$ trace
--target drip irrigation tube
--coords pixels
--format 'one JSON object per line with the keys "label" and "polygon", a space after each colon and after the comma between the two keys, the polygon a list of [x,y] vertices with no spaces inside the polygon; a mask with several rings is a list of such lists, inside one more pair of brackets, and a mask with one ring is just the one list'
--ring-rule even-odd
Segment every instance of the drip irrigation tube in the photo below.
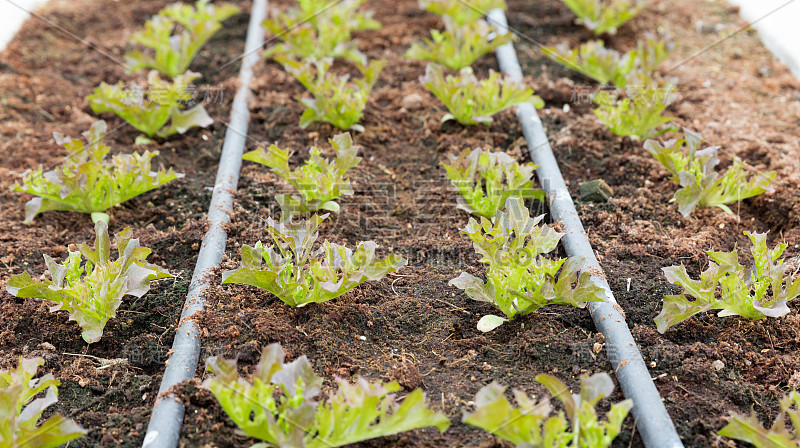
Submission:
{"label": "drip irrigation tube", "polygon": [[193,318],[195,313],[204,309],[204,293],[209,283],[209,273],[220,264],[225,251],[227,234],[223,226],[230,221],[234,193],[237,187],[249,122],[250,114],[248,105],[251,94],[249,85],[253,75],[253,67],[260,59],[260,51],[265,37],[260,25],[266,15],[266,0],[254,0],[252,7],[240,73],[240,86],[233,100],[230,123],[227,128],[208,214],[209,229],[204,236],[172,348],[172,353],[169,357],[143,443],[143,448],[177,448],[185,410],[183,404],[169,391],[174,386],[194,377],[199,359],[201,343],[197,322]]}
{"label": "drip irrigation tube", "polygon": [[[538,179],[547,196],[553,221],[562,221],[565,234],[562,241],[568,255],[583,257],[585,263],[582,270],[590,272],[592,281],[605,290],[607,300],[603,302],[590,302],[588,307],[596,327],[605,337],[608,356],[625,396],[634,402],[632,412],[646,448],[682,448],[683,444],[668,414],[622,313],[622,309],[617,303],[592,248],[565,183],[536,109],[531,103],[525,103],[517,106],[517,116],[527,142],[533,163],[540,166],[536,170]],[[523,82],[523,75],[513,45],[509,43],[497,49],[497,58],[502,72],[518,82]],[[489,20],[497,27],[499,35],[506,34],[509,29],[505,14],[500,8],[489,12]]]}

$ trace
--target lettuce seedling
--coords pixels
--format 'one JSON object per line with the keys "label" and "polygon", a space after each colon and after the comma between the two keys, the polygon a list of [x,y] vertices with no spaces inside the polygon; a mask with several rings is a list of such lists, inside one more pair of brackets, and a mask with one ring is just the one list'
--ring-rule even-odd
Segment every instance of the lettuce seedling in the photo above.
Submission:
{"label": "lettuce seedling", "polygon": [[[54,448],[84,435],[87,431],[71,420],[59,414],[55,414],[37,426],[43,412],[57,401],[57,387],[61,384],[50,374],[34,379],[39,367],[44,364],[43,358],[20,358],[16,369],[0,370],[0,448]],[[44,397],[34,399],[39,393],[46,391]]]}
{"label": "lettuce seedling", "polygon": [[548,375],[537,375],[536,380],[547,388],[552,395],[562,403],[564,410],[554,415],[549,396],[539,401],[519,390],[512,390],[518,407],[513,406],[504,395],[505,388],[494,381],[480,390],[474,399],[475,411],[471,413],[464,413],[463,422],[469,425],[478,427],[514,444],[519,448],[532,447],[607,448],[621,431],[622,423],[634,404],[630,399],[611,404],[605,421],[600,421],[596,408],[599,401],[610,396],[614,389],[613,381],[607,373],[598,373],[589,377],[585,375],[581,377],[580,394],[570,394],[566,385],[555,377]]}
{"label": "lettuce seedling", "polygon": [[563,0],[566,5],[577,15],[576,23],[582,24],[596,35],[599,35],[604,33],[615,34],[621,25],[638,15],[646,6],[646,2],[639,0]]}
{"label": "lettuce seedling", "polygon": [[539,225],[545,215],[531,218],[522,198],[511,197],[506,201],[505,209],[490,221],[482,216],[480,224],[473,217],[461,232],[472,239],[474,248],[482,257],[480,261],[489,265],[486,274],[486,283],[474,276],[465,272],[455,279],[450,280],[449,284],[463,290],[471,299],[493,304],[506,315],[508,319],[489,314],[480,319],[477,328],[488,332],[518,315],[526,315],[546,305],[564,304],[583,308],[587,302],[605,300],[605,292],[591,280],[588,272],[578,272],[583,262],[582,258],[574,257],[567,259],[547,259],[543,255],[553,251],[564,234],[557,232],[547,225]]}
{"label": "lettuce seedling", "polygon": [[264,54],[267,58],[276,55],[288,55],[298,59],[342,58],[364,66],[367,62],[366,56],[358,50],[356,43],[351,40],[353,32],[363,30],[376,30],[381,28],[381,24],[372,18],[372,12],[360,12],[356,10],[364,3],[364,0],[349,0],[333,2],[326,0],[305,0],[299,2],[299,8],[290,8],[287,12],[273,14],[273,17],[264,21],[262,25],[283,42],[268,48]]}
{"label": "lettuce seedling", "polygon": [[309,151],[311,155],[304,165],[293,170],[289,166],[290,153],[272,144],[267,150],[262,147],[243,155],[244,159],[265,165],[294,187],[301,195],[278,194],[276,198],[282,208],[282,220],[286,220],[297,214],[319,210],[338,211],[340,206],[333,201],[342,195],[353,195],[353,190],[349,179],[345,177],[348,170],[358,165],[362,159],[356,155],[360,147],[354,144],[349,132],[334,136],[329,141],[336,154],[335,160],[324,159],[319,148],[313,146]]}
{"label": "lettuce seedling", "polygon": [[749,416],[744,416],[733,413],[731,421],[719,433],[720,435],[749,443],[758,448],[800,448],[800,393],[793,391],[780,400],[780,413],[774,422],[771,428],[767,429],[759,421],[754,413]]}
{"label": "lettuce seedling", "polygon": [[[733,211],[726,205],[773,190],[770,183],[776,178],[776,172],[758,173],[748,179],[744,171],[745,166],[738,157],[734,157],[733,163],[722,176],[714,170],[719,162],[717,155],[719,146],[711,146],[698,151],[703,139],[701,134],[684,128],[685,137],[681,139],[673,139],[663,143],[653,140],[647,140],[643,146],[673,175],[669,178],[681,186],[671,201],[677,201],[680,213],[684,216],[689,216],[695,208],[713,206],[718,207],[729,213]],[[685,144],[687,148],[686,154],[682,149]]]}
{"label": "lettuce seedling", "polygon": [[658,82],[653,80],[641,84],[633,85],[629,84],[624,99],[619,91],[601,91],[594,95],[593,101],[599,106],[593,111],[597,117],[613,134],[623,137],[629,137],[635,140],[642,140],[656,136],[674,129],[662,126],[671,122],[673,117],[662,115],[666,109],[677,97],[673,85],[669,82]]}
{"label": "lettuce seedling", "polygon": [[25,204],[25,222],[31,222],[37,214],[50,210],[73,211],[92,214],[92,220],[103,220],[108,222],[109,218],[105,212],[114,206],[183,176],[171,169],[167,170],[162,169],[157,172],[151,170],[151,160],[159,152],[150,152],[113,155],[110,160],[105,159],[111,149],[104,142],[107,124],[103,121],[96,121],[89,131],[84,133],[87,143],[54,133],[55,141],[64,147],[69,153],[60,167],[46,172],[41,168],[23,174],[23,184],[15,183],[10,189],[37,196]]}
{"label": "lettuce seedling", "polygon": [[241,249],[241,268],[224,272],[222,284],[231,283],[251,285],[268,291],[290,306],[299,307],[312,303],[321,303],[337,297],[367,281],[376,281],[406,265],[407,261],[394,253],[382,260],[377,259],[375,252],[377,245],[372,241],[360,242],[355,251],[344,246],[326,241],[316,250],[313,246],[319,235],[317,231],[319,225],[328,215],[321,216],[313,215],[310,219],[296,223],[288,222],[278,223],[271,218],[267,218],[268,232],[277,246],[264,246],[259,240],[254,247],[243,245]]}
{"label": "lettuce seedling", "polygon": [[480,57],[505,44],[513,41],[513,33],[500,34],[484,20],[478,20],[459,27],[449,16],[444,16],[445,31],[431,30],[431,39],[424,39],[423,43],[414,43],[405,54],[406,58],[433,62],[453,70],[459,70],[468,67]]}
{"label": "lettuce seedling", "polygon": [[192,127],[207,127],[214,122],[202,105],[198,105],[184,111],[182,103],[192,100],[193,95],[189,88],[192,81],[200,77],[200,74],[189,71],[175,77],[173,83],[163,81],[156,70],[149,72],[147,89],[137,84],[127,89],[122,81],[116,85],[110,85],[103,82],[87,98],[94,113],[98,114],[109,112],[116,114],[148,137],[158,137],[163,138],[177,133],[182,134]]}
{"label": "lettuce seedling", "polygon": [[595,40],[584,43],[576,49],[570,49],[565,42],[555,47],[542,47],[542,52],[551,59],[602,84],[612,83],[620,88],[624,88],[627,75],[633,70],[636,62],[634,52],[629,52],[623,55],[613,49],[606,48],[602,40]]}
{"label": "lettuce seedling", "polygon": [[492,219],[504,205],[509,197],[536,198],[540,200],[544,200],[544,193],[540,190],[533,190],[532,185],[532,179],[534,171],[538,166],[531,163],[521,165],[509,155],[503,152],[493,152],[486,150],[475,149],[471,151],[467,149],[457,156],[449,154],[449,164],[442,163],[451,182],[458,190],[461,195],[458,199],[458,208],[470,213]]}
{"label": "lettuce seedling", "polygon": [[[167,76],[174,78],[185,72],[200,49],[208,40],[222,28],[221,22],[240,12],[238,7],[228,3],[216,5],[210,4],[208,0],[199,0],[195,6],[177,3],[168,6],[146,23],[144,28],[131,36],[131,41],[151,49],[153,54],[146,54],[139,51],[125,53],[129,73],[144,68],[155,69]],[[176,30],[177,25],[181,25],[180,31]]]}
{"label": "lettuce seedling", "polygon": [[521,83],[515,81],[496,72],[491,72],[489,78],[480,81],[475,77],[471,68],[467,67],[462,69],[459,76],[448,75],[444,76],[442,68],[434,64],[429,64],[426,69],[425,76],[420,78],[421,82],[445,104],[450,112],[442,117],[442,122],[454,119],[464,125],[472,125],[480,123],[488,124],[493,121],[492,116],[506,109],[521,103],[530,102],[539,109],[544,106],[543,100],[533,94],[533,90]]}
{"label": "lettuce seedling", "polygon": [[504,0],[419,0],[419,7],[441,17],[447,16],[451,18],[457,26],[462,26],[474,22],[487,15],[490,10],[497,9],[507,10],[507,6]]}
{"label": "lettuce seedling", "polygon": [[6,286],[7,293],[22,298],[37,298],[54,302],[50,312],[69,311],[70,319],[80,324],[83,339],[88,343],[97,342],[101,337],[107,321],[115,316],[124,295],[141,297],[149,291],[151,281],[173,276],[169,272],[145,261],[151,250],[140,246],[138,239],[132,239],[132,230],[128,227],[114,237],[119,252],[117,260],[111,260],[110,243],[107,224],[99,220],[95,224],[96,238],[94,251],[87,244],[81,244],[78,251],[70,251],[67,259],[59,264],[45,254],[44,258],[51,279],[33,280],[28,272],[11,276]]}
{"label": "lettuce seedling", "polygon": [[312,59],[302,62],[280,55],[274,58],[284,65],[285,70],[297,79],[311,94],[312,98],[296,98],[306,107],[300,119],[300,128],[304,129],[313,122],[322,121],[327,122],[342,130],[364,131],[364,127],[357,123],[362,117],[372,89],[386,61],[382,60],[371,61],[368,65],[358,67],[363,77],[351,82],[348,75],[340,76],[329,72],[332,62],[329,58],[318,60]]}
{"label": "lettuce seedling", "polygon": [[289,363],[284,363],[285,352],[277,342],[266,347],[255,370],[248,380],[239,376],[236,361],[215,357],[209,358],[206,363],[207,370],[214,375],[204,381],[203,386],[211,391],[227,414],[245,435],[264,441],[251,448],[283,447],[302,448],[332,448],[425,427],[436,427],[443,433],[451,424],[444,415],[428,408],[422,389],[415,389],[398,404],[393,393],[400,390],[398,383],[370,382],[360,377],[354,385],[340,378],[335,378],[339,388],[322,402],[318,401],[323,380],[315,374],[305,355]]}
{"label": "lettuce seedling", "polygon": [[[543,47],[542,52],[551,59],[569,68],[595,80],[604,85],[610,83],[620,89],[625,89],[630,81],[645,84],[651,84],[653,75],[657,67],[667,58],[675,45],[665,40],[658,40],[652,35],[648,35],[645,39],[637,42],[637,48],[628,52],[623,55],[616,51],[605,47],[602,40],[589,41],[575,49],[571,49],[563,43],[555,47]],[[634,73],[633,79],[629,80]]]}
{"label": "lettuce seedling", "polygon": [[780,258],[787,245],[782,242],[769,251],[766,241],[766,233],[761,234],[745,231],[752,244],[750,251],[754,260],[753,266],[749,269],[739,264],[738,251],[724,252],[707,251],[710,260],[708,269],[701,273],[699,280],[690,278],[684,266],[670,266],[663,269],[668,282],[682,286],[683,290],[682,294],[665,296],[662,310],[655,320],[659,332],[663,333],[671,327],[700,312],[711,310],[721,310],[717,315],[721,317],[736,315],[755,320],[767,317],[780,317],[790,312],[787,302],[800,296],[800,278],[794,279]]}

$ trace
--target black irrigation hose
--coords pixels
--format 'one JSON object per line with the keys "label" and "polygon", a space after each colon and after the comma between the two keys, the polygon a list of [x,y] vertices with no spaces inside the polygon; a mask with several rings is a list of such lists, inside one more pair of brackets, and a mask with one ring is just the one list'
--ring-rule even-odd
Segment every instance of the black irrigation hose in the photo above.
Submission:
{"label": "black irrigation hose", "polygon": [[[525,103],[517,107],[517,116],[527,142],[533,163],[540,166],[536,170],[538,179],[547,196],[553,221],[562,222],[565,235],[562,240],[568,255],[583,257],[585,261],[583,270],[592,273],[592,281],[606,291],[607,302],[590,302],[588,307],[597,329],[604,335],[609,359],[625,396],[635,402],[632,412],[645,445],[649,448],[678,448],[683,446],[629,329],[621,308],[616,301],[588,239],[563,178],[540,119],[533,104]],[[502,72],[518,82],[523,82],[523,75],[513,45],[509,43],[497,49],[497,58]],[[496,25],[501,36],[509,31],[505,13],[500,8],[490,11],[489,20]]]}
{"label": "black irrigation hose", "polygon": [[250,119],[249,102],[251,95],[249,85],[253,75],[253,66],[261,59],[260,50],[264,42],[264,33],[260,24],[265,19],[267,0],[254,0],[252,7],[240,73],[240,86],[232,103],[231,119],[226,132],[208,215],[209,229],[204,236],[172,348],[172,353],[169,357],[143,443],[143,448],[173,448],[178,446],[180,432],[185,410],[183,405],[177,397],[169,392],[172,387],[194,377],[199,359],[201,343],[197,322],[193,319],[194,314],[204,309],[204,293],[209,284],[209,277],[213,269],[219,266],[225,251],[227,234],[223,226],[229,222],[233,204],[233,196],[237,188],[242,159]]}

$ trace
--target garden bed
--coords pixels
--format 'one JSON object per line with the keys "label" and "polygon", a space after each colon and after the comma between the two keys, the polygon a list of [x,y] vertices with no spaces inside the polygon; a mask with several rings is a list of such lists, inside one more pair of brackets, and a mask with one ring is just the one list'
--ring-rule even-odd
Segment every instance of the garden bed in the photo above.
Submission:
{"label": "garden bed", "polygon": [[[407,390],[423,386],[433,408],[446,413],[455,423],[444,435],[427,428],[365,443],[358,446],[451,447],[505,446],[483,431],[456,423],[478,390],[493,380],[534,393],[544,390],[532,381],[538,373],[552,373],[574,386],[582,373],[612,371],[588,311],[563,307],[546,308],[485,334],[474,328],[479,317],[493,311],[489,305],[471,300],[446,283],[464,270],[478,276],[484,272],[469,240],[457,231],[468,222],[438,165],[448,154],[475,147],[501,150],[527,162],[527,148],[512,110],[501,113],[489,127],[439,123],[445,108],[418,82],[426,64],[403,59],[404,50],[439,25],[437,17],[419,10],[415,0],[367,2],[384,29],[360,33],[360,48],[371,58],[388,59],[362,120],[366,131],[356,137],[364,161],[350,173],[356,195],[340,199],[341,211],[322,226],[320,238],[351,245],[372,238],[384,254],[394,250],[409,259],[409,267],[327,303],[291,309],[264,291],[240,285],[219,285],[221,271],[214,277],[201,320],[203,351],[197,379],[182,388],[187,411],[181,438],[185,446],[246,447],[254,441],[234,434],[234,427],[210,393],[198,388],[208,355],[236,356],[244,366],[257,363],[262,346],[279,341],[292,358],[305,354],[330,387],[333,376],[395,379]],[[686,447],[726,446],[732,443],[716,436],[730,411],[748,412],[752,407],[763,420],[775,417],[778,399],[789,386],[800,387],[800,320],[796,303],[787,317],[753,322],[701,314],[659,336],[653,322],[664,294],[674,292],[660,268],[683,262],[694,276],[706,266],[705,250],[731,250],[736,243],[746,246],[742,230],[770,231],[770,244],[787,241],[786,257],[795,269],[800,258],[799,142],[800,106],[797,81],[765,50],[753,33],[743,31],[667,73],[677,77],[681,98],[667,110],[679,124],[702,132],[708,143],[722,146],[723,165],[735,154],[760,169],[778,170],[775,193],[745,201],[730,214],[705,208],[684,219],[668,201],[675,189],[666,172],[637,143],[611,136],[574,95],[595,84],[545,59],[533,44],[575,43],[590,37],[559,0],[509,3],[509,25],[526,36],[516,43],[526,80],[548,105],[540,113],[592,243]],[[242,13],[206,46],[191,68],[206,75],[200,85],[224,86],[225,101],[205,105],[216,121],[213,127],[157,144],[163,163],[187,174],[184,179],[112,209],[112,231],[131,225],[144,245],[153,249],[152,261],[181,274],[174,280],[162,281],[140,300],[126,299],[101,341],[86,348],[75,325],[63,313],[49,314],[45,303],[4,296],[0,318],[0,363],[6,365],[19,356],[44,356],[46,369],[62,382],[57,410],[93,431],[70,446],[140,446],[205,225],[205,217],[230,101],[236,88],[237,64],[216,70],[242,49],[248,19]],[[97,83],[129,79],[118,64],[38,22],[28,22],[1,58],[0,91],[4,100],[0,128],[6,161],[0,169],[0,237],[3,243],[1,281],[25,268],[35,276],[44,271],[42,252],[61,260],[68,244],[93,240],[93,227],[86,216],[75,213],[44,213],[31,226],[22,224],[25,196],[7,191],[16,174],[63,155],[50,136],[53,130],[76,136],[93,121],[85,97]],[[326,123],[299,130],[301,85],[271,60],[257,67],[248,149],[274,142],[305,157],[305,149],[339,133]],[[608,43],[626,51],[642,33],[662,27],[678,45],[663,72],[740,26],[735,12],[721,3],[655,2]],[[111,1],[71,2],[52,0],[43,14],[118,59],[125,52],[129,34],[168,2],[154,1],[120,4]],[[240,245],[268,240],[263,219],[278,212],[274,196],[284,189],[282,181],[262,166],[245,162],[234,208],[223,269],[238,267]],[[580,182],[602,178],[616,190],[609,204],[577,201]],[[124,126],[108,138],[116,150],[131,146],[137,133]],[[96,371],[93,359],[64,353],[129,359],[129,364]],[[615,446],[641,446],[630,416]],[[480,76],[497,67],[491,56],[473,65]],[[124,123],[113,117],[110,130]]]}

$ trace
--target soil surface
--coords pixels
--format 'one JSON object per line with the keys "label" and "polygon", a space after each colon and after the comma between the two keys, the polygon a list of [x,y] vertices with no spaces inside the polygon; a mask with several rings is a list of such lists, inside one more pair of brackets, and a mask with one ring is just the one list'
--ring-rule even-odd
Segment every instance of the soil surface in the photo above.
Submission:
{"label": "soil surface", "polygon": [[[446,283],[464,270],[480,277],[485,271],[467,238],[459,233],[469,217],[455,208],[455,198],[439,165],[449,154],[476,147],[508,152],[522,162],[530,159],[513,111],[499,114],[491,125],[469,127],[439,122],[446,108],[418,82],[426,64],[402,59],[406,47],[442,25],[437,17],[419,10],[414,0],[367,2],[384,29],[357,34],[361,49],[371,58],[388,59],[361,122],[367,130],[355,137],[365,159],[350,174],[356,193],[340,199],[341,211],[322,225],[320,238],[354,246],[361,240],[375,240],[383,256],[391,251],[405,255],[410,266],[378,282],[370,282],[331,302],[294,309],[256,288],[236,285],[212,286],[200,319],[204,340],[198,378],[181,388],[187,410],[181,441],[187,447],[248,447],[255,441],[241,436],[210,393],[200,388],[207,356],[237,357],[244,371],[252,369],[265,345],[280,341],[291,359],[305,354],[329,388],[334,377],[396,380],[407,390],[423,387],[433,407],[454,420],[447,433],[424,429],[356,445],[363,447],[476,447],[511,446],[482,431],[458,422],[477,391],[493,380],[540,396],[544,390],[532,380],[539,373],[552,373],[574,387],[581,374],[612,370],[587,310],[562,307],[545,308],[485,334],[474,328],[480,316],[494,312],[491,306],[471,300]],[[777,170],[776,191],[733,206],[734,214],[705,208],[684,219],[669,201],[676,187],[639,142],[613,137],[596,119],[580,93],[598,86],[542,57],[537,45],[573,44],[591,38],[560,1],[510,1],[509,23],[520,35],[516,47],[528,82],[547,104],[540,113],[592,243],[681,437],[691,447],[738,446],[716,435],[732,412],[755,412],[764,422],[776,416],[778,398],[792,387],[800,387],[800,317],[796,303],[788,316],[756,322],[699,314],[660,336],[653,324],[664,294],[677,291],[664,278],[660,268],[682,262],[694,277],[707,265],[706,251],[749,247],[742,230],[770,231],[770,243],[787,242],[786,258],[793,269],[800,267],[800,166],[800,99],[797,82],[746,29],[716,44],[744,24],[724,2],[656,1],[606,42],[618,50],[629,50],[645,32],[658,30],[671,36],[678,47],[662,68],[663,75],[677,77],[681,97],[667,110],[677,125],[701,131],[709,144],[720,145],[724,168],[735,154],[760,170]],[[236,87],[237,63],[217,70],[242,49],[248,16],[236,16],[204,49],[191,68],[204,74],[199,90],[224,87],[225,99],[205,105],[217,121],[211,128],[147,146],[161,151],[161,161],[187,177],[112,209],[112,232],[131,226],[144,245],[153,249],[150,259],[178,274],[175,280],[162,281],[140,300],[126,299],[100,342],[87,347],[65,313],[47,313],[47,303],[4,296],[0,302],[0,365],[8,366],[19,356],[41,356],[62,385],[57,410],[91,430],[69,446],[140,446],[199,247],[228,111]],[[22,224],[25,195],[7,191],[20,172],[40,165],[51,167],[64,152],[50,138],[53,130],[76,136],[94,120],[85,98],[100,81],[137,80],[115,62],[128,49],[128,36],[168,2],[53,1],[41,15],[82,38],[82,43],[32,19],[0,57],[0,145],[7,156],[0,170],[0,236],[2,243],[0,282],[25,269],[37,276],[44,272],[43,253],[62,260],[69,245],[93,240],[93,226],[86,215],[56,212],[41,214],[31,226]],[[331,154],[327,139],[340,132],[320,122],[300,130],[302,87],[277,64],[267,60],[257,68],[248,150],[270,142],[296,152],[292,162],[302,161],[313,144]],[[239,246],[269,240],[262,220],[278,213],[274,196],[287,186],[265,167],[245,161],[229,232],[227,255],[212,284],[219,282],[222,271],[239,266]],[[609,203],[580,202],[578,192],[581,182],[603,178],[615,191]],[[130,151],[137,132],[115,117],[103,116],[109,123],[109,143],[118,151]],[[642,446],[630,416],[614,446]],[[129,359],[127,364],[99,370],[95,358],[74,355]],[[487,55],[473,66],[480,77],[497,68],[495,59]],[[419,104],[407,99],[413,93],[423,98]],[[270,2],[283,9],[289,0]]]}

